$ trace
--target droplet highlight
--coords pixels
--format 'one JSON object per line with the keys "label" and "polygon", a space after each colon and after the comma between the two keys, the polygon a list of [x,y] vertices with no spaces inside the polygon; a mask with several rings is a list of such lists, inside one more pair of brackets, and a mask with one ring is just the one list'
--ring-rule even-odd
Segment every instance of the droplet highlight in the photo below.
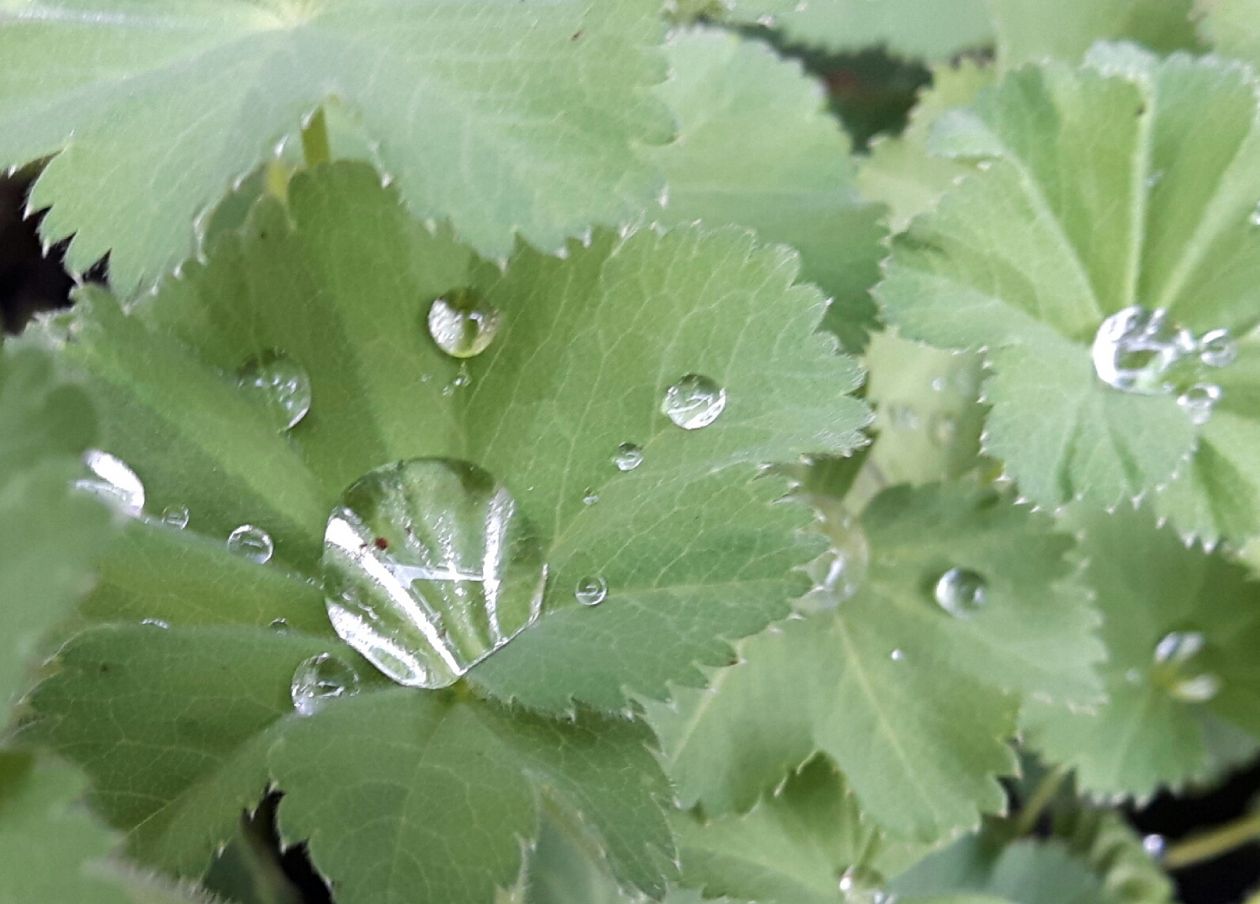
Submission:
{"label": "droplet highlight", "polygon": [[244,524],[232,531],[227,540],[227,548],[233,553],[243,557],[258,564],[265,564],[271,559],[274,552],[274,544],[272,538],[265,530],[250,524]]}
{"label": "droplet highlight", "polygon": [[251,358],[238,370],[237,385],[239,389],[265,407],[271,416],[278,432],[285,432],[295,427],[307,416],[312,404],[312,392],[309,374],[300,364],[282,353],[272,350]]}
{"label": "droplet highlight", "polygon": [[578,583],[575,589],[575,597],[580,604],[590,607],[598,606],[608,598],[608,585],[604,578],[596,575],[583,578]]}
{"label": "droplet highlight", "polygon": [[1200,658],[1208,646],[1204,635],[1196,630],[1170,632],[1160,639],[1154,650],[1154,679],[1172,698],[1186,703],[1197,704],[1208,702],[1216,696],[1222,686],[1219,677],[1203,668]]}
{"label": "droplet highlight", "polygon": [[177,530],[181,530],[187,527],[190,519],[190,513],[188,507],[181,505],[172,505],[167,507],[162,511],[161,519],[164,524]]}
{"label": "droplet highlight", "polygon": [[450,685],[475,665],[512,640],[540,616],[547,571],[540,540],[507,488],[481,467],[453,459],[429,458],[404,461],[372,471],[347,489],[327,522],[322,566],[327,612],[337,634],[395,682],[408,686],[435,688]]}
{"label": "droplet highlight", "polygon": [[295,711],[302,716],[312,716],[332,700],[354,695],[359,690],[360,678],[354,668],[333,654],[323,653],[308,658],[298,665],[291,680],[290,695]]}
{"label": "droplet highlight", "polygon": [[987,604],[987,583],[983,576],[976,572],[965,568],[954,567],[949,569],[940,576],[933,589],[934,599],[941,608],[951,615],[962,618],[971,617]]}
{"label": "droplet highlight", "polygon": [[446,354],[461,359],[473,357],[485,351],[497,335],[502,318],[500,312],[482,298],[480,294],[470,289],[457,289],[435,299],[428,310],[427,323],[430,334],[437,346]]}
{"label": "droplet highlight", "polygon": [[1192,333],[1174,324],[1165,310],[1150,310],[1141,306],[1130,306],[1106,318],[1097,331],[1091,350],[1093,364],[1098,378],[1108,385],[1121,391],[1140,394],[1162,394],[1171,392],[1175,387],[1175,369],[1184,359],[1196,352],[1197,344]]}
{"label": "droplet highlight", "polygon": [[628,472],[635,470],[643,463],[644,457],[642,449],[636,444],[627,442],[619,445],[611,460],[619,471]]}
{"label": "droplet highlight", "polygon": [[1208,367],[1219,368],[1230,366],[1237,358],[1238,352],[1237,345],[1228,329],[1213,329],[1199,338],[1198,351],[1200,361]]}
{"label": "droplet highlight", "polygon": [[1177,400],[1178,404],[1187,415],[1192,423],[1197,426],[1202,426],[1208,422],[1216,405],[1222,397],[1222,391],[1217,385],[1205,383],[1199,383],[1192,386],[1179,396]]}
{"label": "droplet highlight", "polygon": [[869,542],[859,522],[843,506],[821,497],[813,501],[823,514],[823,528],[831,543],[830,549],[807,569],[816,584],[797,605],[798,611],[815,612],[833,609],[855,596],[864,584],[869,567],[870,557]]}
{"label": "droplet highlight", "polygon": [[725,409],[727,402],[726,390],[707,377],[693,373],[686,375],[667,388],[660,410],[677,426],[687,430],[701,429],[714,423]]}
{"label": "droplet highlight", "polygon": [[93,448],[84,454],[83,461],[92,476],[75,481],[76,488],[99,497],[117,510],[130,517],[137,517],[142,513],[145,502],[145,488],[137,475],[125,462],[113,455]]}

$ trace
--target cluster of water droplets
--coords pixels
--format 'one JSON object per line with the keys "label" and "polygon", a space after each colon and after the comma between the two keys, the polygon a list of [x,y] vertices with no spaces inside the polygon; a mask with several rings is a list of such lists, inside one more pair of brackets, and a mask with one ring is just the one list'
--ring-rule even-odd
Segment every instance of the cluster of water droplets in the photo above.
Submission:
{"label": "cluster of water droplets", "polygon": [[1221,388],[1207,376],[1211,370],[1229,366],[1237,358],[1237,346],[1227,329],[1213,329],[1199,336],[1175,323],[1165,309],[1152,310],[1135,304],[1105,318],[1096,333],[1091,352],[1096,375],[1107,385],[1124,392],[1152,395],[1176,394],[1178,403],[1197,426],[1206,423],[1222,395]]}
{"label": "cluster of water droplets", "polygon": [[1220,678],[1204,667],[1203,658],[1207,644],[1204,635],[1197,631],[1172,631],[1159,640],[1154,650],[1152,673],[1156,682],[1163,687],[1172,698],[1189,703],[1204,703],[1214,698],[1220,690],[1221,684]]}

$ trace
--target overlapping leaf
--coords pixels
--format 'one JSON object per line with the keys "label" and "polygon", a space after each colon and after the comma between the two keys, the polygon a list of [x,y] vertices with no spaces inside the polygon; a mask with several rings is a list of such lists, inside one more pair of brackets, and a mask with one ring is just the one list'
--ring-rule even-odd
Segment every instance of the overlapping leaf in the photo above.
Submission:
{"label": "overlapping leaf", "polygon": [[414,213],[450,219],[465,240],[487,255],[506,256],[516,234],[551,250],[595,222],[614,223],[632,217],[660,188],[659,178],[637,153],[637,145],[669,138],[669,117],[645,90],[663,76],[663,63],[651,49],[661,32],[652,2],[512,4],[485,5],[474,0],[267,2],[195,0],[4,0],[0,16],[0,167],[53,156],[33,191],[33,207],[53,207],[41,228],[49,241],[74,234],[67,261],[81,271],[109,251],[111,279],[125,291],[168,270],[193,250],[193,221],[211,208],[234,180],[252,171],[305,116],[334,96],[351,109],[377,144],[380,165],[393,176]]}
{"label": "overlapping leaf", "polygon": [[[700,803],[710,815],[751,808],[759,795],[820,749],[842,768],[865,813],[895,834],[929,840],[978,821],[978,812],[1000,810],[1005,800],[993,776],[1014,768],[1006,745],[1018,696],[1037,695],[1061,702],[1093,700],[1098,690],[1092,667],[1102,651],[1092,635],[1095,617],[1080,591],[1067,582],[1071,567],[1063,560],[1070,541],[1051,532],[1047,521],[1007,505],[989,492],[939,486],[915,490],[893,489],[876,498],[862,518],[871,551],[869,574],[857,595],[832,612],[790,623],[741,644],[741,663],[715,673],[709,690],[677,694],[675,705],[649,704],[648,710],[684,804]],[[933,585],[951,566],[973,570],[987,581],[988,605],[970,619],[949,615],[933,599]]]}
{"label": "overlapping leaf", "polygon": [[[1198,334],[1221,327],[1243,337],[1260,321],[1260,307],[1251,294],[1260,259],[1249,218],[1260,194],[1254,85],[1247,70],[1215,61],[1175,57],[1161,64],[1131,52],[1123,58],[1104,52],[1098,56],[1117,75],[1053,65],[1020,70],[979,100],[973,112],[945,117],[936,126],[938,149],[963,158],[983,158],[985,169],[949,192],[936,212],[922,216],[896,241],[886,280],[877,291],[891,320],[906,334],[948,348],[985,348],[995,374],[986,386],[993,410],[988,422],[987,450],[1004,460],[1025,496],[1054,506],[1080,495],[1108,505],[1166,484],[1193,454],[1198,432],[1172,394],[1143,396],[1112,389],[1095,376],[1089,347],[1104,317],[1134,304],[1162,310]],[[1218,460],[1194,460],[1216,479],[1200,477],[1192,489],[1203,512],[1228,506],[1220,495],[1222,484],[1250,484],[1236,466],[1222,479],[1220,463],[1247,460],[1240,444],[1247,431],[1217,428]],[[1234,417],[1255,421],[1248,367],[1241,363],[1210,376],[1229,388],[1215,415],[1223,423]],[[1216,527],[1256,527],[1234,521]]]}
{"label": "overlapping leaf", "polygon": [[1160,53],[1200,49],[1191,18],[1192,0],[1065,0],[1052,4],[1031,0],[988,0],[992,11],[1000,65],[1012,69],[1027,62],[1053,58],[1077,62],[1096,41],[1132,40]]}
{"label": "overlapping leaf", "polygon": [[[1071,712],[1029,702],[1023,717],[1033,743],[1053,761],[1073,765],[1081,788],[1094,794],[1148,796],[1163,786],[1179,786],[1217,771],[1221,765],[1212,754],[1208,737],[1225,727],[1260,738],[1256,701],[1260,692],[1260,677],[1253,654],[1260,635],[1260,584],[1250,581],[1245,570],[1220,556],[1185,548],[1171,528],[1155,529],[1149,512],[1124,510],[1111,515],[1078,515],[1083,528],[1083,550],[1089,560],[1086,577],[1104,617],[1103,637],[1109,652],[1104,674],[1109,702],[1092,710]],[[1179,674],[1156,662],[1156,646],[1171,632],[1198,632],[1207,645]],[[1171,682],[1207,676],[1219,683],[1219,692],[1195,703],[1170,691]]]}

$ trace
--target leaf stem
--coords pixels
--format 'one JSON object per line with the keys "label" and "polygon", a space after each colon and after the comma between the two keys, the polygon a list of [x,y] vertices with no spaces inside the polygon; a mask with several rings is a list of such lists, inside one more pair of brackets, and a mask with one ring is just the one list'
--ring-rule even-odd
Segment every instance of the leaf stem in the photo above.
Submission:
{"label": "leaf stem", "polygon": [[320,107],[311,117],[308,123],[302,128],[301,137],[305,162],[307,167],[311,168],[331,161],[331,150],[324,108]]}
{"label": "leaf stem", "polygon": [[1163,858],[1163,865],[1171,871],[1215,859],[1247,843],[1260,840],[1260,813],[1255,813],[1225,824],[1212,830],[1195,835],[1170,847]]}
{"label": "leaf stem", "polygon": [[290,175],[288,166],[279,158],[272,158],[266,165],[264,173],[264,182],[266,193],[287,204],[288,184]]}
{"label": "leaf stem", "polygon": [[1035,828],[1040,816],[1058,792],[1068,773],[1066,765],[1058,765],[1043,777],[1024,807],[1022,808],[1014,825],[1015,835],[1021,836],[1029,833]]}

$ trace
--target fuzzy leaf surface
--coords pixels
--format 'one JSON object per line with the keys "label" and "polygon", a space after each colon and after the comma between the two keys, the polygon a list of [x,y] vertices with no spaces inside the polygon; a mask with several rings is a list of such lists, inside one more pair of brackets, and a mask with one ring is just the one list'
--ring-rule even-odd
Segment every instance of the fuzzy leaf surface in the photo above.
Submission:
{"label": "fuzzy leaf surface", "polygon": [[1051,5],[1032,0],[988,0],[992,11],[999,61],[1005,68],[1015,68],[1025,63],[1055,58],[1076,62],[1098,41],[1133,41],[1159,53],[1202,49],[1190,17],[1195,0],[1067,0]]}
{"label": "fuzzy leaf surface", "polygon": [[111,278],[124,293],[161,275],[193,251],[192,223],[298,128],[301,119],[335,95],[379,146],[377,164],[395,178],[413,213],[450,220],[467,241],[486,255],[507,256],[517,233],[539,247],[554,249],[592,223],[613,224],[632,217],[660,190],[659,177],[637,152],[637,145],[668,139],[670,118],[646,90],[663,76],[655,5],[645,0],[600,4],[577,0],[540,4],[482,4],[474,0],[266,2],[192,0],[3,0],[0,17],[0,167],[53,157],[33,190],[32,205],[52,208],[41,229],[49,241],[75,234],[67,262],[81,272],[109,251]]}
{"label": "fuzzy leaf surface", "polygon": [[[685,806],[699,802],[710,816],[750,808],[763,793],[820,750],[840,767],[864,812],[892,835],[930,841],[1004,806],[994,775],[1014,768],[1006,745],[1018,696],[1035,693],[1062,702],[1092,700],[1099,692],[1092,668],[1102,649],[1093,636],[1096,616],[1072,583],[1065,555],[1071,541],[1052,533],[1047,520],[1008,506],[995,495],[958,486],[891,489],[875,499],[861,518],[871,550],[868,576],[856,595],[833,612],[795,621],[744,642],[740,663],[715,673],[708,690],[676,694],[675,706],[648,704],[649,718],[661,738],[667,764]],[[989,603],[972,618],[951,617],[933,601],[932,587],[950,567],[970,568],[986,578]]]}
{"label": "fuzzy leaf surface", "polygon": [[[995,375],[985,384],[993,410],[988,420],[986,451],[1004,460],[1025,495],[1045,505],[1057,505],[1080,495],[1107,506],[1165,485],[1192,456],[1198,431],[1171,394],[1143,396],[1112,389],[1095,375],[1089,351],[1103,318],[1133,304],[1162,310],[1198,335],[1220,327],[1245,337],[1260,319],[1251,287],[1260,271],[1260,254],[1249,220],[1260,186],[1255,87],[1247,70],[1218,60],[1175,57],[1161,64],[1138,54],[1099,56],[1112,74],[1053,65],[1019,70],[977,101],[973,111],[942,118],[933,136],[938,150],[963,158],[984,158],[987,167],[947,193],[937,210],[919,218],[896,240],[886,279],[876,291],[889,317],[906,335],[947,348],[984,348]],[[1205,376],[1223,381],[1242,371],[1240,363]],[[1229,405],[1245,405],[1248,395],[1236,391]]]}

